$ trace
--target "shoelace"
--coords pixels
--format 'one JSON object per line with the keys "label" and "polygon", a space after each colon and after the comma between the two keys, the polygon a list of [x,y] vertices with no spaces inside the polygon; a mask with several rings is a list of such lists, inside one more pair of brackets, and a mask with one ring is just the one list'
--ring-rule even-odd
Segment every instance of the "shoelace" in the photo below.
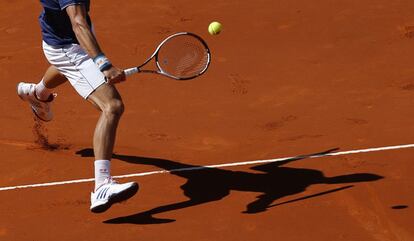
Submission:
{"label": "shoelace", "polygon": [[110,177],[111,178],[106,178],[103,182],[95,191],[95,192],[97,191],[102,187],[108,184],[118,184],[118,182]]}
{"label": "shoelace", "polygon": [[111,184],[118,184],[118,181],[115,180],[111,178],[110,181]]}

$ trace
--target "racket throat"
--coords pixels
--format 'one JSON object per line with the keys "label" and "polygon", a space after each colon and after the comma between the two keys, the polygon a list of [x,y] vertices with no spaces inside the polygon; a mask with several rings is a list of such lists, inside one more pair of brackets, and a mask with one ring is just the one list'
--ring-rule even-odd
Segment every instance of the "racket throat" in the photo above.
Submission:
{"label": "racket throat", "polygon": [[134,68],[125,69],[124,72],[126,76],[129,76],[133,74],[141,72],[141,71],[138,67],[134,67]]}

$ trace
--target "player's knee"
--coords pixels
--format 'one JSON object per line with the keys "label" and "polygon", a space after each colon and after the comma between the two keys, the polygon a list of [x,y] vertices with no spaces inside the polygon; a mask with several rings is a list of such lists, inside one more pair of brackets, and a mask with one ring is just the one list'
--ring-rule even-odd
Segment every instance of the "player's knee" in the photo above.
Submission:
{"label": "player's knee", "polygon": [[107,104],[105,110],[104,108],[104,113],[107,115],[116,116],[120,116],[123,114],[124,110],[124,105],[122,101],[120,100],[115,100],[117,99],[113,100],[112,100]]}

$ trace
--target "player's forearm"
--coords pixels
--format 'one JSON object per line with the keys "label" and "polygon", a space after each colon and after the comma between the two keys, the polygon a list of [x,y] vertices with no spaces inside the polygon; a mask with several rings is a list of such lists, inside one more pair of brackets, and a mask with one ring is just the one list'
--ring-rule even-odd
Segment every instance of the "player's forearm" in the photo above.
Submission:
{"label": "player's forearm", "polygon": [[103,71],[110,69],[112,67],[112,63],[110,61],[102,52],[99,46],[95,37],[86,21],[80,21],[79,23],[75,21],[76,22],[72,22],[73,30],[77,38],[77,39],[81,46],[93,60],[100,70]]}
{"label": "player's forearm", "polygon": [[114,83],[119,82],[125,80],[125,76],[121,70],[115,68],[106,56],[102,52],[95,37],[92,32],[87,20],[87,11],[84,5],[80,4],[74,4],[76,5],[71,5],[66,8],[66,11],[70,19],[72,26],[74,32],[78,41],[81,46],[93,60],[93,62],[98,66],[99,70],[103,72],[110,83]]}
{"label": "player's forearm", "polygon": [[102,53],[102,52],[97,41],[90,28],[87,24],[81,23],[76,23],[74,24],[73,25],[73,29],[77,39],[82,48],[84,49],[91,58],[95,58],[98,54]]}
{"label": "player's forearm", "polygon": [[66,7],[66,11],[70,19],[72,26],[74,32],[78,41],[82,47],[87,53],[91,58],[94,58],[102,52],[99,46],[95,37],[92,32],[90,27],[87,21],[87,11],[84,5],[78,4]]}

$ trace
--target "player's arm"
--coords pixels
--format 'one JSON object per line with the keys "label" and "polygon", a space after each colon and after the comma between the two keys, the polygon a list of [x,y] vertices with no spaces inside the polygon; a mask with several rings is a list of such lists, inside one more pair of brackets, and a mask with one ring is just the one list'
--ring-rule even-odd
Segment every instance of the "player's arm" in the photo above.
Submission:
{"label": "player's arm", "polygon": [[123,71],[113,66],[109,60],[104,56],[102,51],[87,21],[87,14],[86,7],[81,4],[74,4],[76,5],[71,5],[66,8],[66,11],[71,21],[72,27],[77,39],[81,46],[87,53],[97,64],[106,77],[109,83],[115,83],[120,82],[125,80],[125,75]]}

